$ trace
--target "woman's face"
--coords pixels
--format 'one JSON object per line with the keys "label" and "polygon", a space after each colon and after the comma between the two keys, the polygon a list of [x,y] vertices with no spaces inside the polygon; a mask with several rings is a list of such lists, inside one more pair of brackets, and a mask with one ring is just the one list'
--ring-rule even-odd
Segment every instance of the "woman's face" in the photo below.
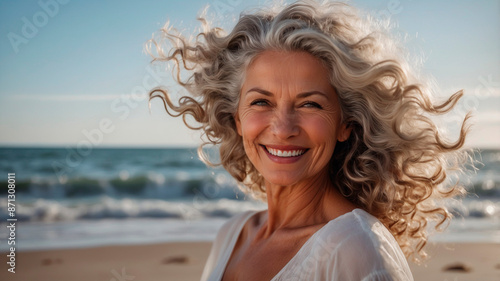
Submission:
{"label": "woman's face", "polygon": [[237,129],[243,140],[245,151],[250,160],[268,183],[286,186],[317,177],[328,176],[328,164],[334,150],[337,140],[344,141],[349,136],[350,130],[340,123],[340,109],[335,91],[329,82],[329,71],[322,65],[318,59],[306,52],[287,52],[265,51],[258,56],[250,65],[247,70],[245,80],[242,86],[238,110],[235,116]]}

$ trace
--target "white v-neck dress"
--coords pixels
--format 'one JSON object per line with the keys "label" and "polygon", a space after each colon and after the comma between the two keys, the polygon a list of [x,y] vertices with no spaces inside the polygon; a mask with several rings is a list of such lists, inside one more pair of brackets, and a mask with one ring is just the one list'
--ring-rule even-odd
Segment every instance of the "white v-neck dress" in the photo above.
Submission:
{"label": "white v-neck dress", "polygon": [[[329,222],[310,237],[291,260],[282,269],[271,281],[293,281],[297,280],[320,281],[326,280],[347,281],[371,281],[414,280],[404,255],[395,239],[380,221],[362,209],[356,209]],[[221,281],[227,264],[240,233],[246,223],[257,211],[248,211],[232,218],[221,227],[214,242],[200,281]]]}

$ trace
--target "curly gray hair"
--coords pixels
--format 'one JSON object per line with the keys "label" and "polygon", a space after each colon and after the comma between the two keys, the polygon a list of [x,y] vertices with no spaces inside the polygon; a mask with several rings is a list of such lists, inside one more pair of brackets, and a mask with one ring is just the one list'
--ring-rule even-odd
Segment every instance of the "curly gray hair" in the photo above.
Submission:
{"label": "curly gray hair", "polygon": [[[221,164],[235,179],[244,184],[249,191],[265,200],[265,189],[262,178],[245,154],[241,137],[237,134],[234,116],[237,108],[246,68],[264,50],[289,51],[304,51],[320,59],[330,72],[331,85],[336,89],[341,109],[341,118],[352,130],[349,140],[337,144],[331,159],[330,172],[332,181],[344,196],[379,219],[392,233],[407,256],[413,255],[417,260],[425,255],[423,248],[426,242],[426,225],[429,220],[438,220],[437,228],[451,216],[446,209],[435,205],[434,199],[452,196],[463,191],[461,186],[443,187],[448,166],[461,163],[466,154],[458,149],[463,146],[468,129],[467,118],[463,121],[458,139],[454,142],[445,142],[429,115],[441,115],[452,109],[462,95],[459,91],[438,106],[431,101],[431,89],[417,79],[398,46],[380,26],[370,19],[362,19],[354,8],[342,3],[319,3],[312,1],[301,1],[276,9],[263,9],[257,12],[242,14],[229,35],[220,28],[213,27],[202,17],[203,31],[191,40],[167,26],[161,32],[158,38],[152,40],[148,50],[155,49],[154,61],[175,62],[175,80],[191,94],[181,97],[177,106],[172,102],[167,89],[159,88],[151,90],[150,98],[161,97],[168,114],[182,117],[189,128],[202,130],[209,144],[219,145]],[[197,127],[189,125],[184,118],[189,115],[201,125]],[[191,73],[188,79],[181,79],[181,69]],[[213,165],[205,155],[200,146],[199,153],[203,160]],[[164,46],[169,46],[169,54],[164,53]]]}

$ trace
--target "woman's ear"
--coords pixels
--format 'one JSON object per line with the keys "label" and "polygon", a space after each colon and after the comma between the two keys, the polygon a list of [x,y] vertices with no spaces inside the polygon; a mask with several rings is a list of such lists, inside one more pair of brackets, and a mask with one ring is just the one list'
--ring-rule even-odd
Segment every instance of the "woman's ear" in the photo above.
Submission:
{"label": "woman's ear", "polygon": [[241,137],[242,135],[241,128],[241,124],[238,112],[237,112],[233,115],[233,119],[234,118],[237,131],[237,132]]}
{"label": "woman's ear", "polygon": [[340,142],[346,141],[350,136],[350,134],[352,130],[353,129],[346,124],[347,123],[342,123],[338,134],[337,136],[337,140]]}

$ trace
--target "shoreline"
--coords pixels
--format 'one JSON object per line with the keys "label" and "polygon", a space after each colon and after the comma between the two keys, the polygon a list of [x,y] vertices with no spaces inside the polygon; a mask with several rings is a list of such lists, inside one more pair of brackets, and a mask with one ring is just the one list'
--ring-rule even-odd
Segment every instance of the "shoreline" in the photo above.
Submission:
{"label": "shoreline", "polygon": [[[0,273],[0,280],[72,280],[76,281],[101,280],[110,281],[115,280],[139,280],[143,281],[154,280],[199,280],[211,247],[211,242],[169,242],[162,243],[139,245],[119,245],[69,249],[39,250],[16,252],[16,273],[8,273],[7,252],[0,252],[2,267]],[[435,281],[452,280],[500,280],[500,243],[430,243],[426,248],[430,257],[422,266],[409,262],[415,280]]]}

